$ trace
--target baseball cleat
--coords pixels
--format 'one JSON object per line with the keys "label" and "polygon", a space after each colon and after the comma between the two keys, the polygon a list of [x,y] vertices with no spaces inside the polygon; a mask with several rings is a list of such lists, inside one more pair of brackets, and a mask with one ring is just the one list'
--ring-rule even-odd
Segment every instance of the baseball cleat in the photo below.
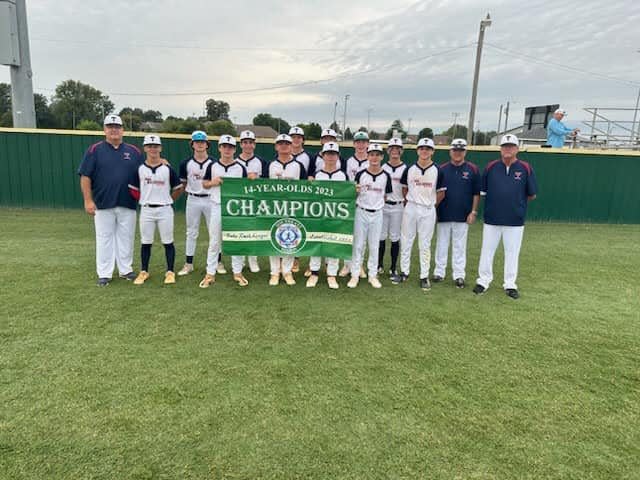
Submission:
{"label": "baseball cleat", "polygon": [[479,295],[483,294],[486,290],[487,289],[483,286],[477,283],[473,289],[473,293],[477,295]]}
{"label": "baseball cleat", "polygon": [[299,260],[298,258],[294,258],[294,262],[292,267],[291,272],[296,273],[300,272],[299,271]]}
{"label": "baseball cleat", "polygon": [[408,277],[408,275],[403,273],[400,274],[392,277],[390,279],[393,284],[399,284],[407,281]]}
{"label": "baseball cleat", "polygon": [[164,284],[175,284],[176,282],[175,273],[172,271],[167,271],[165,274]]}
{"label": "baseball cleat", "polygon": [[435,283],[439,283],[443,281],[444,279],[444,277],[438,275],[434,275],[432,278],[432,282]]}
{"label": "baseball cleat", "polygon": [[390,278],[394,276],[398,276],[398,271],[396,270],[390,270],[389,272],[389,276]]}
{"label": "baseball cleat", "polygon": [[339,289],[339,285],[337,281],[335,276],[331,276],[327,277],[327,283],[330,289]]}
{"label": "baseball cleat", "polygon": [[238,273],[240,274],[234,274],[233,277],[234,281],[236,281],[237,282],[239,286],[243,287],[248,285],[249,284],[248,280],[244,277],[242,273]]}
{"label": "baseball cleat", "polygon": [[109,285],[110,279],[105,277],[101,278],[98,278],[96,285],[99,287],[105,287]]}
{"label": "baseball cleat", "polygon": [[359,281],[359,277],[357,276],[352,276],[347,285],[348,288],[356,288],[358,285]]}
{"label": "baseball cleat", "polygon": [[431,284],[428,278],[425,277],[425,278],[420,279],[420,286],[422,290],[427,291],[431,289]]}
{"label": "baseball cleat", "polygon": [[149,273],[145,271],[141,271],[138,275],[133,282],[133,284],[137,285],[141,285],[145,283],[145,281],[150,277]]}
{"label": "baseball cleat", "polygon": [[306,282],[306,287],[312,288],[316,286],[318,282],[318,275],[310,275]]}
{"label": "baseball cleat", "polygon": [[384,270],[383,266],[379,266],[377,270],[377,272],[380,276],[380,274],[384,274]]}
{"label": "baseball cleat", "polygon": [[364,267],[361,267],[359,276],[363,279],[368,277],[365,271]]}
{"label": "baseball cleat", "polygon": [[339,272],[339,276],[341,277],[345,277],[349,275],[350,273],[350,268],[349,266],[345,264],[341,269]]}
{"label": "baseball cleat", "polygon": [[377,277],[377,276],[375,277],[369,277],[369,278],[368,282],[370,283],[372,287],[378,289],[382,287],[382,285]]}
{"label": "baseball cleat", "polygon": [[507,296],[515,300],[519,298],[519,293],[517,289],[505,289],[505,292]]}
{"label": "baseball cleat", "polygon": [[260,270],[260,268],[256,257],[250,257],[249,256],[248,261],[249,268],[252,273],[258,273]]}
{"label": "baseball cleat", "polygon": [[456,287],[461,289],[465,287],[465,283],[464,279],[460,278],[459,278],[454,281]]}
{"label": "baseball cleat", "polygon": [[311,277],[312,275],[312,270],[311,272],[310,268],[307,268],[304,273],[304,276],[307,277]]}
{"label": "baseball cleat", "polygon": [[272,286],[277,286],[279,283],[280,275],[278,274],[273,274],[270,276],[269,285]]}
{"label": "baseball cleat", "polygon": [[214,283],[215,283],[215,276],[216,275],[206,274],[202,281],[199,283],[199,287],[202,288],[207,288]]}
{"label": "baseball cleat", "polygon": [[227,274],[227,271],[223,263],[221,262],[219,262],[216,269],[216,273],[219,274]]}
{"label": "baseball cleat", "polygon": [[136,274],[132,271],[128,273],[123,275],[119,275],[119,278],[127,280],[132,281],[136,279]]}
{"label": "baseball cleat", "polygon": [[283,275],[283,278],[286,284],[290,286],[295,285],[296,283],[292,273],[287,273]]}
{"label": "baseball cleat", "polygon": [[181,270],[178,272],[178,276],[184,276],[189,274],[193,272],[194,270],[193,264],[185,263]]}

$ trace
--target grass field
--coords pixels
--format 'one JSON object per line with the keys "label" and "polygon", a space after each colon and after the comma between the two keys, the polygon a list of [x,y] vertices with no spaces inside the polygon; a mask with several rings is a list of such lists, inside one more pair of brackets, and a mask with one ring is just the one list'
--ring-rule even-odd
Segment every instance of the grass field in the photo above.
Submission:
{"label": "grass field", "polygon": [[[0,479],[640,479],[640,226],[549,224],[531,224],[526,227],[519,282],[522,298],[515,302],[502,293],[502,254],[497,255],[496,282],[484,296],[475,297],[469,288],[457,291],[449,281],[423,294],[416,283],[393,287],[387,279],[379,292],[365,283],[355,290],[329,291],[324,284],[311,291],[302,285],[267,287],[267,272],[248,276],[252,285],[242,290],[227,276],[206,291],[196,287],[203,270],[171,287],[161,286],[163,251],[154,248],[150,282],[139,288],[118,279],[105,289],[95,288],[93,227],[90,218],[80,211],[24,210],[0,209],[0,304]],[[476,280],[481,226],[470,229],[468,282]],[[177,215],[178,268],[184,259],[184,217]],[[196,261],[203,265],[206,245],[202,234]]]}

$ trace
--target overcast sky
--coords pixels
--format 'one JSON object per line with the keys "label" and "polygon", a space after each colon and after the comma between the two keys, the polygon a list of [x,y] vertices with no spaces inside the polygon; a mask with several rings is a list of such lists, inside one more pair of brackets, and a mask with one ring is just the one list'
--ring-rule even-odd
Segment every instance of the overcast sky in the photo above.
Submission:
{"label": "overcast sky", "polygon": [[[72,78],[92,85],[109,95],[117,107],[138,106],[181,116],[202,113],[205,98],[223,99],[231,104],[231,117],[238,123],[250,123],[254,115],[265,110],[292,123],[318,121],[325,127],[333,120],[334,104],[338,101],[338,119],[342,119],[345,94],[349,94],[347,125],[356,128],[367,123],[367,109],[371,110],[371,127],[382,131],[396,118],[410,124],[413,133],[426,125],[438,130],[452,124],[452,112],[459,112],[458,122],[467,122],[479,21],[489,12],[494,23],[486,32],[479,89],[477,121],[481,130],[496,129],[500,104],[511,100],[510,127],[522,122],[524,106],[559,103],[570,113],[566,121],[574,127],[589,116],[581,109],[587,106],[634,107],[640,84],[640,1],[516,1],[312,0],[294,2],[273,0],[224,2],[201,0],[113,0],[106,2],[91,0],[27,0],[35,91],[51,96],[58,82]],[[225,93],[291,84],[305,84],[295,87],[239,93]],[[9,68],[1,68],[0,81],[9,81]],[[166,94],[161,96],[126,96],[122,93]]]}

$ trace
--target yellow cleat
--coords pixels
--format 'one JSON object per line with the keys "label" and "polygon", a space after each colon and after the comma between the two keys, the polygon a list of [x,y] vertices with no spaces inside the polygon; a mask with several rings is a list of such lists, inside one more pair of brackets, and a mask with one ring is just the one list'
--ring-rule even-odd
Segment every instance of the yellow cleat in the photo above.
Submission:
{"label": "yellow cleat", "polygon": [[318,282],[318,276],[316,275],[310,275],[306,282],[306,287],[312,288],[316,286]]}
{"label": "yellow cleat", "polygon": [[330,289],[338,289],[339,287],[339,285],[335,276],[330,276],[327,278],[327,282]]}
{"label": "yellow cleat", "polygon": [[307,268],[304,273],[304,275],[307,279],[308,278],[312,276],[312,270],[311,272],[310,268]]}
{"label": "yellow cleat", "polygon": [[279,274],[274,274],[270,276],[269,285],[272,286],[276,286],[279,284],[279,280],[280,276]]}
{"label": "yellow cleat", "polygon": [[182,268],[178,273],[178,276],[184,276],[190,274],[194,269],[193,264],[185,263],[185,264]]}
{"label": "yellow cleat", "polygon": [[295,258],[293,264],[291,272],[295,273],[299,272],[299,262],[298,258]]}
{"label": "yellow cleat", "polygon": [[339,276],[342,277],[347,277],[349,274],[350,276],[350,268],[349,266],[345,264],[341,269],[339,273]]}
{"label": "yellow cleat", "polygon": [[357,276],[352,276],[347,285],[348,288],[356,288],[358,285],[359,281],[359,277]]}
{"label": "yellow cleat", "polygon": [[219,262],[216,270],[217,274],[227,274],[227,271],[223,263],[221,262]]}
{"label": "yellow cleat", "polygon": [[244,277],[242,273],[238,273],[240,274],[235,274],[233,275],[233,279],[237,282],[239,286],[243,287],[248,285],[249,284],[248,280]]}
{"label": "yellow cleat", "polygon": [[199,287],[202,288],[207,288],[214,283],[215,283],[215,275],[206,274],[202,281],[200,282]]}
{"label": "yellow cleat", "polygon": [[172,271],[167,271],[165,275],[164,283],[165,285],[170,284],[175,284],[176,282],[175,273]]}
{"label": "yellow cleat", "polygon": [[295,280],[292,274],[290,273],[288,273],[283,275],[284,280],[287,285],[292,286],[296,284]]}
{"label": "yellow cleat", "polygon": [[369,277],[369,280],[368,280],[372,287],[378,289],[382,287],[382,286],[378,278],[376,277]]}
{"label": "yellow cleat", "polygon": [[150,277],[149,273],[145,271],[141,271],[136,278],[133,283],[135,285],[141,285],[145,283],[145,281]]}

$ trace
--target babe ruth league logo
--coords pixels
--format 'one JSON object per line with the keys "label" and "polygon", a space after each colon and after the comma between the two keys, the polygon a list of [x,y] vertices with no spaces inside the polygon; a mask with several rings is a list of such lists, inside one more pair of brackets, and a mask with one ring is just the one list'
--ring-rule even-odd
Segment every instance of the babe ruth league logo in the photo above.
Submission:
{"label": "babe ruth league logo", "polygon": [[306,241],[306,230],[303,224],[292,218],[287,218],[276,221],[271,228],[270,239],[273,246],[276,250],[284,254],[289,255],[295,254],[302,249]]}
{"label": "babe ruth league logo", "polygon": [[514,176],[515,180],[519,180],[518,181],[522,179],[522,172],[518,171],[516,172],[514,172]]}

